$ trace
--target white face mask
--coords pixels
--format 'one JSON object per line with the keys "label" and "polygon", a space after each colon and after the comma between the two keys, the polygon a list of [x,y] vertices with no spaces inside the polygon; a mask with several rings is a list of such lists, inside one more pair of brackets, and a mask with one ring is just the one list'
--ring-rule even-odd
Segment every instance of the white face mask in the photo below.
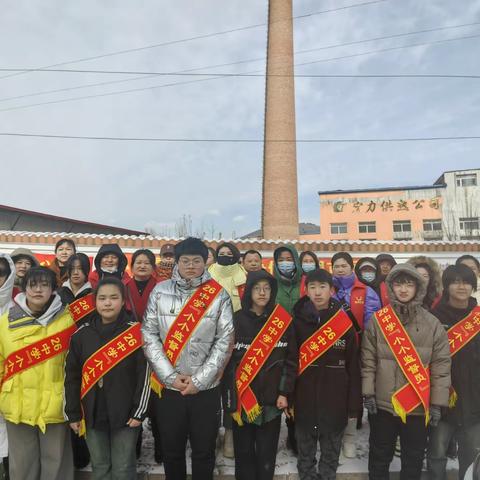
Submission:
{"label": "white face mask", "polygon": [[280,261],[277,263],[278,269],[283,275],[288,275],[295,271],[295,263],[292,261]]}
{"label": "white face mask", "polygon": [[100,269],[106,273],[112,274],[117,272],[118,268],[116,267],[103,267]]}
{"label": "white face mask", "polygon": [[313,271],[316,269],[316,265],[313,263],[302,263],[302,270],[306,273]]}
{"label": "white face mask", "polygon": [[362,279],[370,283],[374,281],[376,277],[376,273],[374,272],[363,272],[361,275]]}

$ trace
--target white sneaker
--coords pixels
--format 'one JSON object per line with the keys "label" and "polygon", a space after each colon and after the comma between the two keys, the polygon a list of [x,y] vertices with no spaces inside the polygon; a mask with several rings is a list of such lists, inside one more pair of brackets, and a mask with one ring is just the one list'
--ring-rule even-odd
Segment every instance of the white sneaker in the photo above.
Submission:
{"label": "white sneaker", "polygon": [[347,458],[356,458],[357,453],[357,449],[355,443],[345,442],[344,440],[343,447],[343,455]]}
{"label": "white sneaker", "polygon": [[343,442],[343,453],[346,458],[355,458],[357,453],[356,445],[355,443],[357,418],[352,418],[348,419],[348,423],[344,433]]}
{"label": "white sneaker", "polygon": [[226,458],[234,458],[233,434],[233,431],[230,429],[225,429],[224,441],[223,448],[223,456]]}

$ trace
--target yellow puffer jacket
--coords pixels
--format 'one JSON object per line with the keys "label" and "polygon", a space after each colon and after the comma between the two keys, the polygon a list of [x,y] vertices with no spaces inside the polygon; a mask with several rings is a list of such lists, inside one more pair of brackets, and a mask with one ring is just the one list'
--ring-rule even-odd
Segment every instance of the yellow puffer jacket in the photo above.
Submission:
{"label": "yellow puffer jacket", "polygon": [[208,271],[213,279],[217,281],[229,294],[232,302],[233,311],[235,312],[241,309],[241,299],[238,287],[245,286],[247,274],[243,266],[239,264],[224,266],[214,263],[209,267]]}
{"label": "yellow puffer jacket", "polygon": [[[66,351],[44,362],[29,368],[11,377],[2,384],[0,394],[0,411],[7,420],[15,424],[22,423],[39,427],[44,433],[47,424],[66,422],[63,412],[64,398],[64,367]],[[58,333],[72,325],[73,321],[68,310],[62,304],[57,294],[49,309],[39,320],[43,320],[44,326],[33,319],[31,315],[23,308],[17,305],[3,314],[0,318],[0,378],[3,378],[5,359],[12,353],[24,347],[49,336]],[[16,299],[21,296],[25,294],[19,294]]]}

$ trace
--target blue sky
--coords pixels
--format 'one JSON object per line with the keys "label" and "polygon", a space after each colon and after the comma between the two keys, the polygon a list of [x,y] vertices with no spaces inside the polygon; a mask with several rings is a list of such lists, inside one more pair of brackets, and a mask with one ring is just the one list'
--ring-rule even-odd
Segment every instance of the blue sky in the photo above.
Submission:
{"label": "blue sky", "polygon": [[[257,229],[260,223],[262,144],[129,143],[0,137],[0,157],[5,170],[1,203],[81,219],[139,229],[149,226],[161,233],[175,233],[175,224],[183,214],[192,216],[194,230],[222,232],[225,237]],[[261,77],[226,78],[86,99],[69,99],[192,80],[184,77],[158,77],[133,80],[127,75],[34,72],[0,79],[0,131],[72,135],[195,138],[263,138],[265,80]],[[53,0],[47,3],[21,0],[4,4],[0,21],[0,68],[32,68],[256,24],[267,21],[267,2],[262,0],[145,1],[139,2]],[[318,62],[296,68],[296,74],[480,74],[479,37],[339,59],[331,58],[408,45],[480,34],[480,25],[325,49],[321,47],[377,37],[480,21],[480,0],[441,0],[425,2],[389,0],[378,3],[295,20],[295,51],[318,49],[296,55],[296,63]],[[479,135],[480,94],[479,79],[350,79],[296,78],[297,138],[302,139],[327,138],[371,138]],[[479,167],[480,140],[410,143],[298,144],[297,153],[301,221],[318,222],[319,210],[317,190],[431,184],[446,170]],[[221,73],[265,71],[266,26],[228,34],[68,65],[64,68],[174,72],[251,59],[260,61],[199,71]],[[294,1],[294,16],[364,2],[359,0]],[[113,81],[130,81],[14,99],[10,97]]]}

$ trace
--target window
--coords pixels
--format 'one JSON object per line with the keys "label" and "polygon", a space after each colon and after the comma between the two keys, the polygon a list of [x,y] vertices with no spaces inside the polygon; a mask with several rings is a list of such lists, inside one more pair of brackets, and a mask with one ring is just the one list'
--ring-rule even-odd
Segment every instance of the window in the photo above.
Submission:
{"label": "window", "polygon": [[478,230],[480,225],[479,217],[472,217],[470,218],[460,218],[460,229],[463,230],[469,231],[474,230]]}
{"label": "window", "polygon": [[333,223],[329,226],[331,226],[331,234],[346,234],[347,232],[347,223]]}
{"label": "window", "polygon": [[457,174],[455,175],[456,181],[456,185],[459,187],[476,186],[477,184],[477,175],[476,173],[473,173],[469,174]]}
{"label": "window", "polygon": [[411,222],[407,220],[406,221],[402,220],[403,221],[393,221],[393,232],[397,233],[406,232],[411,232]]}
{"label": "window", "polygon": [[359,222],[359,226],[358,227],[359,233],[376,233],[376,222]]}
{"label": "window", "polygon": [[424,220],[423,223],[423,229],[425,232],[442,231],[442,222],[439,218],[434,220]]}

